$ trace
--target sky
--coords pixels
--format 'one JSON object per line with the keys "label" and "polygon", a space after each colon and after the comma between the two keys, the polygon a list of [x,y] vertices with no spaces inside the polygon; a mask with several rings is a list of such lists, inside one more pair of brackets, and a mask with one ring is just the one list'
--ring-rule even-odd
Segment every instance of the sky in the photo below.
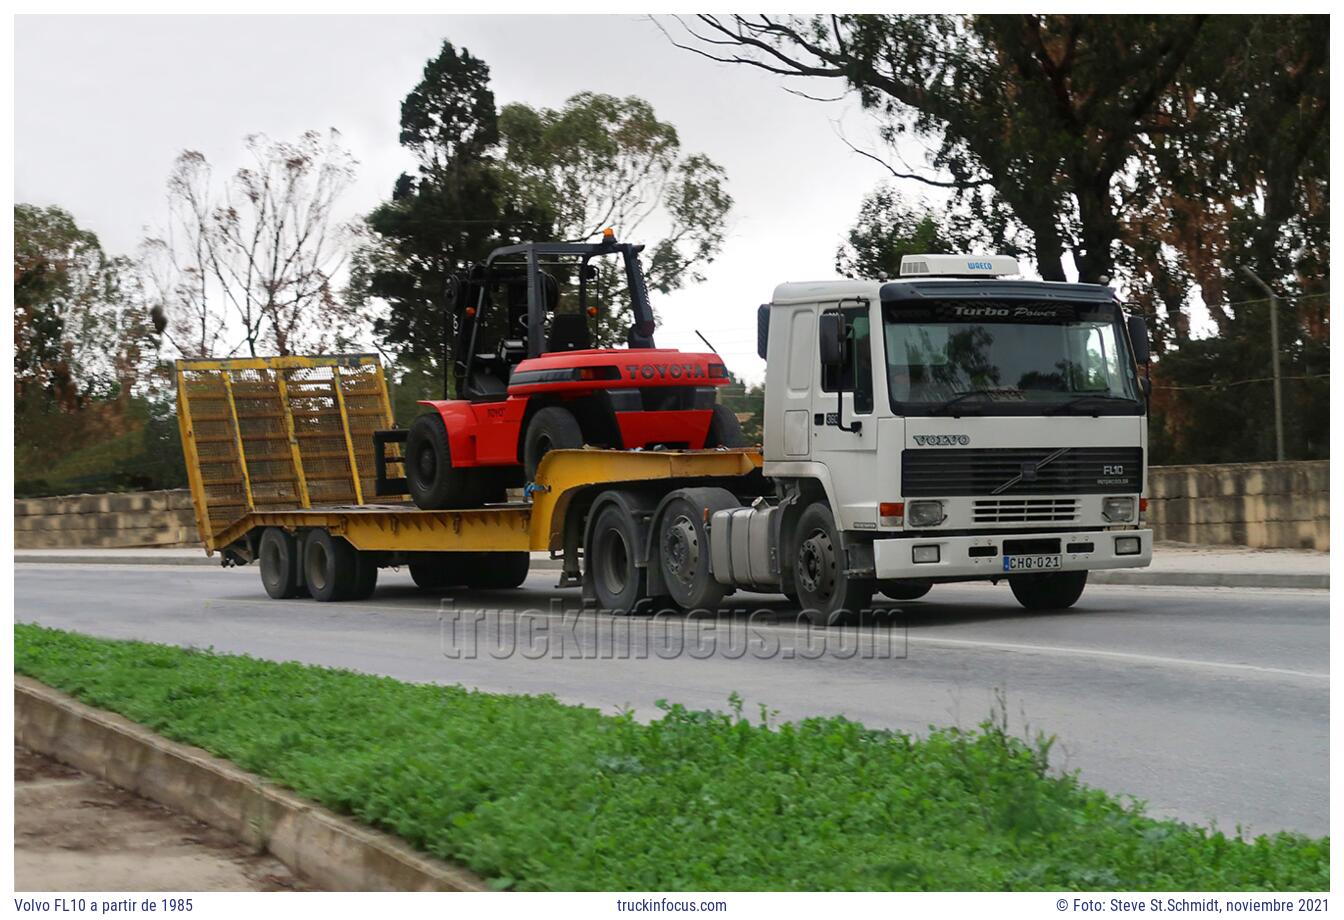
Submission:
{"label": "sky", "polygon": [[[359,163],[357,181],[339,203],[344,217],[365,213],[390,194],[394,179],[412,164],[397,142],[400,103],[445,38],[488,62],[497,103],[555,107],[580,90],[639,96],[651,102],[659,118],[676,126],[684,151],[705,153],[725,168],[734,204],[724,247],[702,283],[658,299],[661,346],[703,350],[697,329],[723,354],[731,370],[748,380],[761,380],[764,365],[755,355],[755,310],[780,282],[834,278],[834,254],[866,193],[888,177],[882,166],[851,152],[839,135],[877,150],[875,124],[852,97],[836,104],[811,101],[786,92],[778,77],[745,67],[718,64],[674,47],[645,15],[565,16],[24,16],[15,19],[15,201],[66,208],[114,254],[131,254],[147,231],[166,220],[165,183],[174,158],[183,149],[201,150],[221,177],[243,164],[243,137],[256,132],[291,140],[307,129],[337,128]],[[816,95],[835,95],[842,87],[826,83],[808,88]],[[922,165],[920,148],[902,150],[911,165]]]}

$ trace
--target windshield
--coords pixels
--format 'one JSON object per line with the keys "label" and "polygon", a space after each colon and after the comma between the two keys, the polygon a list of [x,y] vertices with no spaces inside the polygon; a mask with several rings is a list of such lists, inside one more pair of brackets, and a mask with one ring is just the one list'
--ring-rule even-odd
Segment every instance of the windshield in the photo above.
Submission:
{"label": "windshield", "polygon": [[1120,309],[1111,304],[1084,304],[946,301],[917,304],[884,304],[884,331],[890,396],[894,410],[902,414],[937,414],[955,400],[955,412],[970,414],[1039,414],[1043,411],[1076,411],[1080,414],[1136,414],[1142,410],[1133,361],[1120,326]]}

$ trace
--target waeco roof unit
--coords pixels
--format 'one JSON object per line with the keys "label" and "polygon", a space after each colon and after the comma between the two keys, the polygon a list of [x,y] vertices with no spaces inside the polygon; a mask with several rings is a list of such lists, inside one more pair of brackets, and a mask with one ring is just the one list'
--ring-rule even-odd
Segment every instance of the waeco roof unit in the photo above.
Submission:
{"label": "waeco roof unit", "polygon": [[959,278],[982,277],[995,277],[1020,274],[1016,259],[1002,255],[935,254],[903,255],[900,266],[900,277],[954,277]]}

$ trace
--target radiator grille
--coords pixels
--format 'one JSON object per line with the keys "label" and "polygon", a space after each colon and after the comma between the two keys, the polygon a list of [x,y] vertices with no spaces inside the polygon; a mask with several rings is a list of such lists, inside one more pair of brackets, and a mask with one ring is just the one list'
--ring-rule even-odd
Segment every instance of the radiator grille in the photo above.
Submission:
{"label": "radiator grille", "polygon": [[968,496],[1136,493],[1140,490],[1143,458],[1141,449],[1136,447],[1074,447],[1059,453],[1060,448],[910,449],[902,451],[902,493],[908,497],[935,496]]}
{"label": "radiator grille", "polygon": [[973,504],[973,519],[975,523],[1069,523],[1076,520],[1078,511],[1076,499],[1046,499],[998,499],[976,500]]}

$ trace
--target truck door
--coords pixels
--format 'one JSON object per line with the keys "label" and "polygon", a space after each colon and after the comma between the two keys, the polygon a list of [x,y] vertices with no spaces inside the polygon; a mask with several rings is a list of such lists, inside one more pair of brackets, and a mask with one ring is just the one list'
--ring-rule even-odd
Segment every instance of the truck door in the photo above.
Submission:
{"label": "truck door", "polygon": [[[851,331],[845,354],[845,362],[840,368],[823,368],[815,348],[811,357],[815,371],[812,404],[812,459],[827,464],[840,509],[842,527],[876,526],[873,484],[879,471],[875,469],[878,428],[874,412],[876,392],[873,355],[872,324],[869,304],[848,302],[831,307],[822,306],[821,314],[842,312]],[[859,426],[858,432],[842,430],[837,421],[848,427]]]}

